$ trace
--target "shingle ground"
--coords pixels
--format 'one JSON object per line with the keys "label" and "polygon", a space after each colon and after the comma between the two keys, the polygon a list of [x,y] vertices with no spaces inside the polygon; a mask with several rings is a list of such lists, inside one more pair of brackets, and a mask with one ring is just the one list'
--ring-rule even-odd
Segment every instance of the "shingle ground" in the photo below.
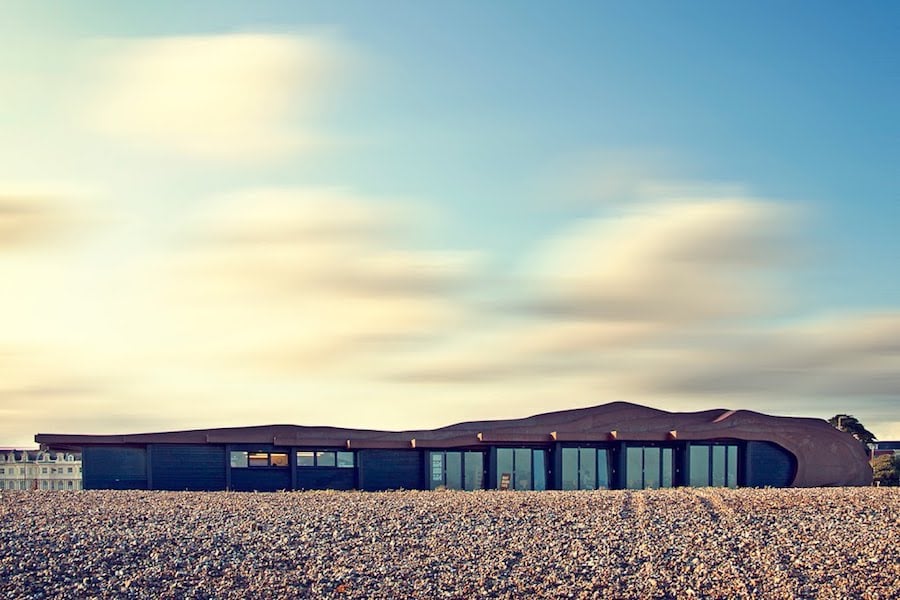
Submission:
{"label": "shingle ground", "polygon": [[573,492],[305,492],[271,493],[100,491],[76,492],[4,492],[0,501],[0,598],[563,598],[900,598],[900,488],[763,489],[679,489],[669,490]]}

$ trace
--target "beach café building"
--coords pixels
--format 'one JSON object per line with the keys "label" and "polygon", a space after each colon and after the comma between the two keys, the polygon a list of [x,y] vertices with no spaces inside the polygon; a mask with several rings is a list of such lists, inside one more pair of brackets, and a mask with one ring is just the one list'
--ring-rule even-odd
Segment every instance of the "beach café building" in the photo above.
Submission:
{"label": "beach caf\u00e9 building", "polygon": [[45,449],[82,452],[84,489],[221,490],[254,491],[325,489],[378,491],[395,489],[530,490],[638,489],[682,486],[705,487],[798,487],[871,485],[872,473],[865,448],[856,439],[819,419],[771,416],[751,411],[720,409],[689,413],[666,412],[621,401],[600,406],[547,413],[520,419],[468,422],[431,430],[397,432],[314,426],[275,425],[119,435],[37,434],[34,439]]}

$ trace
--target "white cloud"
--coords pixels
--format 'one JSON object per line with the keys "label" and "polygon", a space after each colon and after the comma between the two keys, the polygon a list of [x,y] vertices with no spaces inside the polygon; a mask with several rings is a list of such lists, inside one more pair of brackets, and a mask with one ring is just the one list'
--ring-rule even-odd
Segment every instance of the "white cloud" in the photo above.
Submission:
{"label": "white cloud", "polygon": [[477,266],[475,254],[457,251],[432,251],[406,246],[403,241],[404,219],[408,216],[400,204],[361,199],[341,190],[315,188],[311,189],[259,189],[231,196],[227,205],[199,218],[185,234],[187,243],[175,254],[160,257],[156,278],[184,339],[201,340],[193,345],[195,352],[241,362],[246,368],[295,372],[323,371],[355,354],[374,358],[398,344],[440,331],[454,323],[462,312],[453,295],[465,287]]}
{"label": "white cloud", "polygon": [[101,45],[104,59],[100,61],[101,82],[89,111],[88,120],[105,132],[140,145],[154,144],[165,150],[196,157],[236,161],[257,161],[278,157],[322,143],[311,118],[332,89],[336,73],[341,69],[346,52],[334,39],[323,35],[292,35],[257,33],[230,34],[109,41]]}
{"label": "white cloud", "polygon": [[8,182],[0,181],[0,251],[20,251],[26,248],[53,245],[72,234],[80,232],[90,224],[96,224],[100,217],[96,209],[87,199],[87,194],[84,189],[60,184]]}
{"label": "white cloud", "polygon": [[739,198],[688,202],[664,202],[641,205],[615,216],[583,221],[544,245],[528,268],[536,269],[536,293],[547,310],[562,314],[589,315],[607,319],[633,319],[677,322],[754,314],[766,309],[775,296],[761,277],[783,266],[792,252],[788,235],[790,210],[775,204]]}
{"label": "white cloud", "polygon": [[694,410],[719,406],[752,407],[777,413],[829,415],[849,411],[876,423],[889,416],[886,406],[900,396],[900,322],[896,313],[862,311],[844,316],[824,315],[793,326],[775,325],[772,318],[784,320],[791,275],[803,264],[794,255],[805,250],[797,227],[796,211],[767,201],[729,199],[658,203],[625,209],[618,215],[581,222],[544,244],[519,272],[528,281],[521,302],[541,310],[515,312],[512,319],[482,315],[477,327],[467,328],[438,346],[398,365],[389,376],[417,383],[456,387],[463,394],[520,387],[523,381],[580,392],[555,406],[586,405],[625,399],[670,409]]}
{"label": "white cloud", "polygon": [[743,198],[647,204],[622,208],[619,214],[580,222],[538,245],[517,274],[483,278],[480,254],[420,247],[421,212],[406,204],[360,196],[336,188],[266,188],[209,200],[206,210],[180,226],[166,250],[124,260],[117,271],[85,269],[78,256],[48,258],[42,270],[0,271],[22,293],[2,301],[0,345],[28,349],[29,361],[5,360],[0,367],[0,435],[65,427],[68,418],[78,429],[114,431],[288,421],[388,428],[430,426],[476,417],[506,417],[617,400],[637,401],[662,408],[692,410],[721,406],[820,416],[851,411],[872,427],[892,420],[891,404],[898,395],[900,319],[894,310],[823,317],[789,325],[771,324],[785,289],[775,284],[799,265],[791,257],[798,248],[795,211],[769,202]]}

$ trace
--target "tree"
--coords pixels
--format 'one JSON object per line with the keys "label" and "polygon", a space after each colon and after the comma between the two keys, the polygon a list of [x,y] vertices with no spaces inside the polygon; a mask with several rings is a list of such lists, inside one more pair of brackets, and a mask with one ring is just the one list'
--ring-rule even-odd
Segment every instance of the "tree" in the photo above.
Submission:
{"label": "tree", "polygon": [[845,432],[849,433],[865,445],[873,443],[877,438],[861,424],[854,416],[845,414],[839,414],[829,419],[829,423],[838,429]]}
{"label": "tree", "polygon": [[885,454],[876,457],[872,462],[874,480],[880,485],[889,486],[896,486],[900,481],[900,455]]}

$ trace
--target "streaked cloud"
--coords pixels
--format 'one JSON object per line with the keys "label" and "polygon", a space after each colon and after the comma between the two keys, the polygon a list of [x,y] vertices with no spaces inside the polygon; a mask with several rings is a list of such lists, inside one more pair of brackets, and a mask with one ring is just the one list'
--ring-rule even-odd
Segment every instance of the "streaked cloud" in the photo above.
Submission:
{"label": "streaked cloud", "polygon": [[[338,187],[254,188],[211,199],[177,227],[164,249],[133,258],[94,286],[107,292],[54,320],[7,322],[7,343],[32,341],[33,362],[6,361],[0,403],[10,427],[47,428],[94,411],[104,417],[82,422],[90,430],[140,430],[152,422],[165,429],[251,422],[298,421],[387,428],[435,426],[472,416],[500,417],[625,399],[670,409],[752,406],[778,413],[825,415],[850,410],[855,400],[867,400],[857,416],[890,420],[888,404],[900,391],[900,317],[890,311],[811,316],[789,322],[790,275],[803,266],[802,212],[782,204],[750,198],[657,201],[620,207],[617,211],[577,222],[536,244],[513,272],[493,272],[486,253],[423,246],[428,212],[410,203],[362,196]],[[349,416],[336,420],[330,407],[340,404]],[[435,409],[418,415],[423,398]],[[65,374],[48,367],[58,362],[68,365]],[[34,402],[47,411],[21,411]],[[220,407],[211,423],[208,406]],[[73,323],[64,332],[53,323]]]}
{"label": "streaked cloud", "polygon": [[798,309],[789,297],[795,290],[789,279],[805,266],[802,257],[810,250],[802,235],[803,212],[786,205],[746,198],[723,198],[689,202],[671,201],[621,207],[619,212],[581,222],[540,245],[520,270],[521,293],[511,317],[484,318],[479,324],[400,364],[388,377],[420,384],[453,385],[462,394],[529,383],[553,382],[561,390],[579,388],[579,406],[624,398],[665,408],[689,410],[717,406],[758,406],[777,413],[822,414],[846,411],[864,400],[868,411],[856,411],[879,420],[889,418],[888,404],[900,394],[900,332],[896,313],[867,311],[838,315],[806,315],[798,325],[776,325]]}
{"label": "streaked cloud", "polygon": [[796,325],[743,331],[719,339],[717,344],[705,349],[700,348],[690,360],[673,355],[667,366],[661,365],[646,380],[654,390],[696,394],[751,393],[770,396],[843,398],[857,396],[895,398],[900,391],[900,313],[873,313],[821,317]]}
{"label": "streaked cloud", "polygon": [[627,373],[658,344],[680,335],[701,335],[702,330],[727,319],[753,319],[768,314],[781,303],[778,275],[792,266],[795,240],[792,209],[756,199],[726,199],[686,202],[660,202],[622,208],[614,214],[581,221],[542,244],[524,261],[513,284],[519,287],[513,310],[505,310],[506,318],[484,315],[482,324],[446,342],[434,352],[418,355],[397,376],[417,380],[432,378],[442,381],[491,380],[580,372],[610,378],[620,369]]}
{"label": "streaked cloud", "polygon": [[585,220],[562,233],[539,249],[533,263],[536,295],[542,308],[555,314],[591,316],[615,320],[628,319],[680,321],[752,315],[768,308],[774,298],[763,279],[767,271],[778,270],[792,255],[791,210],[777,204],[741,198],[717,200],[649,203],[605,218]]}
{"label": "streaked cloud", "polygon": [[184,155],[215,160],[259,162],[321,145],[325,133],[316,129],[314,118],[347,60],[348,50],[328,34],[235,33],[121,40],[107,40],[97,45],[99,82],[87,112],[88,121],[103,132],[138,145],[149,145]]}
{"label": "streaked cloud", "polygon": [[58,237],[64,229],[75,218],[68,207],[54,192],[35,188],[25,188],[18,186],[4,186],[0,183],[0,251],[8,251],[26,244],[48,241]]}
{"label": "streaked cloud", "polygon": [[309,188],[305,189],[257,189],[233,195],[225,205],[199,217],[185,233],[185,243],[176,254],[161,257],[166,297],[189,339],[205,339],[227,329],[226,342],[214,344],[215,351],[229,354],[244,365],[298,371],[320,370],[347,354],[383,353],[384,345],[431,335],[452,325],[463,312],[454,296],[468,285],[478,266],[478,256],[472,252],[419,249],[404,241],[409,214],[400,203],[368,201],[338,189]]}

